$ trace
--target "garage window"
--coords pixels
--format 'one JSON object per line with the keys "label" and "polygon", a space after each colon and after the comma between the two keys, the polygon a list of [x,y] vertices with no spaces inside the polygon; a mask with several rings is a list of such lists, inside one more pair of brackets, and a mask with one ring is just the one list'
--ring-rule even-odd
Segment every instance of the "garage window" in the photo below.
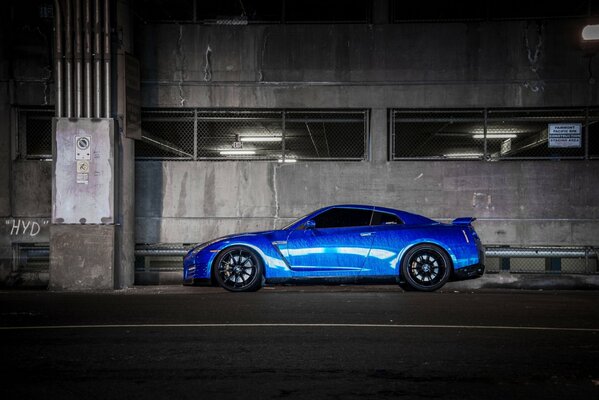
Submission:
{"label": "garage window", "polygon": [[52,158],[52,120],[54,116],[54,109],[50,107],[24,107],[16,110],[16,122],[15,126],[17,131],[17,150],[20,158],[35,160]]}
{"label": "garage window", "polygon": [[136,159],[206,160],[270,160],[288,163],[303,160],[338,160],[357,161],[366,159],[368,139],[368,110],[218,110],[196,109],[144,109],[142,113],[142,140],[136,144]]}
{"label": "garage window", "polygon": [[456,159],[493,161],[515,159],[583,159],[598,153],[599,141],[596,134],[598,117],[596,113],[585,108],[569,108],[565,109],[489,109],[409,110],[394,109],[390,111],[390,156],[391,160],[414,159],[430,159],[449,160]]}

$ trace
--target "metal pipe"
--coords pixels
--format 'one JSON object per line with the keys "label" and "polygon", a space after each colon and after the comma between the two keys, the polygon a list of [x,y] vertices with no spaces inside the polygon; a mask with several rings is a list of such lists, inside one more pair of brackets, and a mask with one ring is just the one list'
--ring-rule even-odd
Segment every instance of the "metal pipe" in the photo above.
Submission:
{"label": "metal pipe", "polygon": [[73,42],[72,44],[71,19],[71,0],[66,0],[65,15],[66,24],[65,25],[65,65],[66,73],[65,71],[66,78],[65,93],[66,113],[66,117],[69,118],[73,117],[72,110],[72,65],[73,57],[72,50]]}
{"label": "metal pipe", "polygon": [[55,39],[55,71],[54,69],[55,77],[56,105],[55,116],[59,118],[63,116],[63,76],[62,65],[63,67],[62,59],[63,55],[62,36],[62,22],[60,2],[59,0],[54,0],[55,10],[55,23],[54,27]]}
{"label": "metal pipe", "polygon": [[111,76],[110,69],[111,51],[110,16],[110,0],[104,0],[104,99],[105,101],[104,118],[110,118],[111,110]]}
{"label": "metal pipe", "polygon": [[90,0],[84,0],[85,2],[84,8],[83,43],[83,61],[84,69],[83,74],[84,86],[83,96],[85,97],[85,101],[83,109],[83,117],[90,118],[92,114],[92,55],[91,32],[92,25],[91,22],[91,9]]}
{"label": "metal pipe", "polygon": [[75,0],[75,48],[74,52],[75,64],[75,117],[78,118],[82,117],[82,99],[83,95],[82,78],[82,52],[81,47],[82,43],[81,36],[81,0]]}
{"label": "metal pipe", "polygon": [[94,110],[93,117],[97,118],[101,117],[101,50],[100,32],[101,28],[100,19],[100,0],[95,0],[94,27],[94,46],[93,50],[94,70]]}
{"label": "metal pipe", "polygon": [[85,0],[84,9],[84,62],[84,117],[90,118],[92,114],[92,79],[91,56],[92,52],[91,43],[91,9],[90,0]]}

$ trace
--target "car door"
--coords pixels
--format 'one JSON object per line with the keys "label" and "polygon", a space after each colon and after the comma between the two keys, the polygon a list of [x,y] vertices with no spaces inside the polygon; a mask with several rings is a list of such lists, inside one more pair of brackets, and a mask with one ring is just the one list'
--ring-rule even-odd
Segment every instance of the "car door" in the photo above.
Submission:
{"label": "car door", "polygon": [[315,224],[314,228],[303,226],[291,232],[288,237],[287,244],[288,260],[291,268],[296,271],[314,272],[314,276],[327,271],[338,271],[350,275],[354,273],[358,274],[364,264],[372,243],[372,233],[370,229],[370,220],[372,216],[372,208],[350,208],[336,207],[325,211],[312,219]]}
{"label": "car door", "polygon": [[375,277],[398,276],[399,260],[400,253],[409,239],[411,229],[396,215],[375,209],[371,221],[371,227],[373,239],[368,257],[360,274],[362,277]]}

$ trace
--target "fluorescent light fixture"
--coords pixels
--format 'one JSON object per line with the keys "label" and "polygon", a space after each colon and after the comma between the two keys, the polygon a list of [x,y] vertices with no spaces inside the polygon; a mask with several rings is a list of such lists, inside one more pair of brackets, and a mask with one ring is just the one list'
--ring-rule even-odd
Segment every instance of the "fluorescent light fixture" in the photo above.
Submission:
{"label": "fluorescent light fixture", "polygon": [[[498,128],[488,127],[486,133],[487,131],[487,136],[490,134],[511,134],[524,133],[527,131],[520,129],[522,128],[508,127],[496,127]],[[475,134],[484,134],[484,128],[476,128],[472,130],[471,129],[470,133]]]}
{"label": "fluorescent light fixture", "polygon": [[254,150],[223,150],[219,152],[222,155],[252,155],[256,153]]}
{"label": "fluorescent light fixture", "polygon": [[282,141],[282,137],[272,136],[241,136],[240,139],[241,142],[280,142]]}
{"label": "fluorescent light fixture", "polygon": [[483,156],[483,154],[481,153],[451,153],[447,154],[444,154],[444,157],[451,158],[479,158]]}
{"label": "fluorescent light fixture", "polygon": [[[297,161],[297,159],[290,158],[286,158],[284,161],[286,163],[296,163]],[[283,159],[278,159],[278,162],[280,163],[284,162],[283,161]]]}
{"label": "fluorescent light fixture", "polygon": [[[516,134],[510,133],[499,133],[491,134],[487,133],[487,139],[505,139],[516,138],[517,136]],[[482,139],[484,138],[484,134],[476,134],[472,136],[475,139]]]}
{"label": "fluorescent light fixture", "polygon": [[592,41],[599,40],[599,24],[595,24],[593,25],[587,25],[583,28],[582,33],[582,39],[586,41]]}

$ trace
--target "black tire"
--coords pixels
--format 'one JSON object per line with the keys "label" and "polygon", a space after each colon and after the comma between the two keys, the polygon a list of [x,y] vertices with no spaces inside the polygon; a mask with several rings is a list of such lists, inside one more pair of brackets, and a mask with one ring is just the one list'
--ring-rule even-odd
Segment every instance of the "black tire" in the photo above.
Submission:
{"label": "black tire", "polygon": [[252,250],[244,246],[232,246],[221,251],[215,259],[213,268],[216,281],[221,287],[229,291],[236,292],[250,292],[259,290],[262,286],[263,264],[259,256]]}
{"label": "black tire", "polygon": [[405,289],[431,292],[439,289],[448,281],[452,267],[451,260],[447,252],[438,246],[431,244],[419,244],[410,249],[403,258],[401,269],[402,276],[405,284],[399,285]]}

